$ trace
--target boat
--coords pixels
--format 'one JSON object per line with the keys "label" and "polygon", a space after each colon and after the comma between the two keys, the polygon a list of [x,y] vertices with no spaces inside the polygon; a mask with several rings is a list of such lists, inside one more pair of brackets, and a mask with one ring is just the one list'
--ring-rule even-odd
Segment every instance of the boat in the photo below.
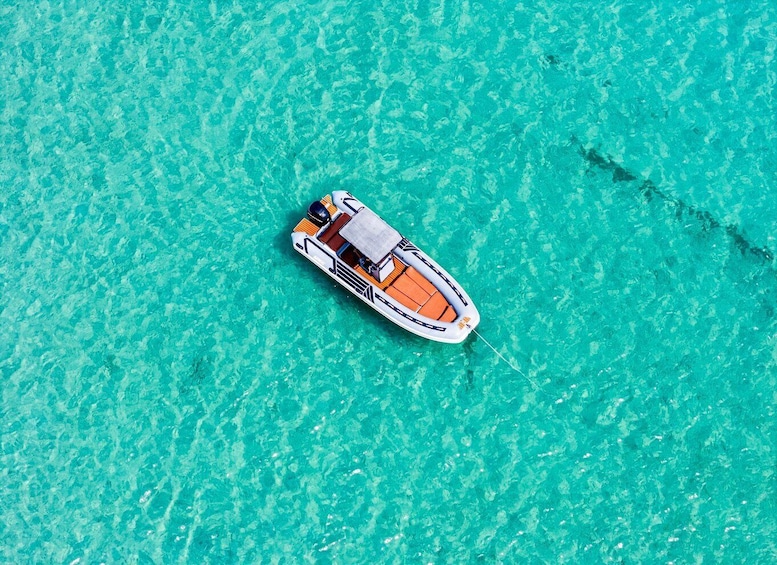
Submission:
{"label": "boat", "polygon": [[347,290],[395,324],[419,336],[439,342],[458,343],[463,342],[481,320],[478,311],[463,287],[443,268],[348,191],[335,191],[308,206],[306,214],[293,229],[291,236],[294,248]]}

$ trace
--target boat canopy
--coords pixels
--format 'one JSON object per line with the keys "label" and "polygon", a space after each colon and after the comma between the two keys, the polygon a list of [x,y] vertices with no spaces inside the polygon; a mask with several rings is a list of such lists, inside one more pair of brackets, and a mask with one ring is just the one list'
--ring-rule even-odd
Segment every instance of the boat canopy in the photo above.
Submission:
{"label": "boat canopy", "polygon": [[339,232],[345,240],[350,243],[374,263],[379,263],[401,242],[402,236],[372,211],[367,208],[363,208],[352,217],[351,221],[341,228]]}

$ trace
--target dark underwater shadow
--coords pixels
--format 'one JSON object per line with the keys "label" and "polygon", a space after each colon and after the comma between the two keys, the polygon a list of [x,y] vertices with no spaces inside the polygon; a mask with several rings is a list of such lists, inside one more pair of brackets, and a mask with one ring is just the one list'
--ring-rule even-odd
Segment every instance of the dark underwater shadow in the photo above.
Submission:
{"label": "dark underwater shadow", "polygon": [[609,156],[603,155],[593,148],[588,149],[573,135],[570,142],[576,146],[579,153],[590,165],[604,171],[612,172],[612,183],[636,183],[636,189],[646,202],[650,202],[656,199],[660,201],[672,211],[677,221],[684,222],[690,219],[697,222],[699,229],[704,232],[722,229],[743,256],[749,256],[765,264],[771,264],[774,260],[774,253],[765,246],[760,246],[748,240],[740,228],[733,224],[724,224],[718,220],[709,212],[690,205],[658,187],[649,179],[640,182],[637,176],[617,163]]}

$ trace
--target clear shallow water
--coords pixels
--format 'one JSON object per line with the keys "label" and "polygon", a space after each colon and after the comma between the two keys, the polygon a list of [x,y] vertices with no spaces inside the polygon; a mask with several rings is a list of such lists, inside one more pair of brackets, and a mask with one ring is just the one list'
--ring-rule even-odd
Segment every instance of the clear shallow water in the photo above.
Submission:
{"label": "clear shallow water", "polygon": [[[775,86],[777,82],[777,9],[769,4],[620,2],[604,7],[462,2],[247,4],[156,7],[131,1],[119,6],[24,3],[0,8],[0,253],[1,487],[0,558],[12,562],[488,562],[711,561],[767,563],[777,559],[777,496],[774,408],[777,397],[777,235]],[[384,322],[294,254],[287,234],[308,202],[335,188],[351,189],[463,282],[484,316],[479,331],[541,387],[539,391],[474,338],[460,347],[424,342]]]}

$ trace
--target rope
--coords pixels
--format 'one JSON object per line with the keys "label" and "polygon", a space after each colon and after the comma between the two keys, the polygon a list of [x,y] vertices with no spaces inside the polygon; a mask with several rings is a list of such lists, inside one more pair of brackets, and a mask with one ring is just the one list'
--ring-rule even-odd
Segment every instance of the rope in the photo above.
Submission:
{"label": "rope", "polygon": [[507,359],[490,343],[478,332],[473,328],[471,328],[474,333],[504,362],[513,370],[519,374],[523,377],[537,389],[541,391],[543,390],[534,380],[529,377],[524,373],[517,367]]}

